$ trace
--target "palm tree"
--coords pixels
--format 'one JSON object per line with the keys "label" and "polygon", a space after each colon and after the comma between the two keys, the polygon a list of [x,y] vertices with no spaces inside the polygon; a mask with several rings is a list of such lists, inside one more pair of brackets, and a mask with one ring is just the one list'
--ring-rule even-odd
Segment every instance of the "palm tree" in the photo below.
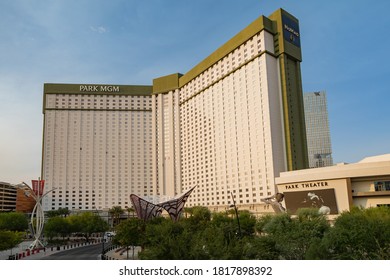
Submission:
{"label": "palm tree", "polygon": [[131,212],[132,215],[131,216],[134,217],[134,215],[135,211],[133,207],[126,207],[128,206],[125,207],[128,215],[128,220],[130,216],[130,214]]}
{"label": "palm tree", "polygon": [[70,214],[70,210],[67,208],[61,208],[61,207],[57,210],[59,215],[65,217],[66,217]]}
{"label": "palm tree", "polygon": [[111,216],[113,220],[113,226],[115,226],[120,223],[119,222],[121,216],[124,212],[124,211],[121,206],[113,206],[109,211],[109,213]]}
{"label": "palm tree", "polygon": [[193,208],[184,207],[184,210],[185,218],[189,217],[188,216],[189,214],[191,218],[193,215],[193,210],[194,212]]}

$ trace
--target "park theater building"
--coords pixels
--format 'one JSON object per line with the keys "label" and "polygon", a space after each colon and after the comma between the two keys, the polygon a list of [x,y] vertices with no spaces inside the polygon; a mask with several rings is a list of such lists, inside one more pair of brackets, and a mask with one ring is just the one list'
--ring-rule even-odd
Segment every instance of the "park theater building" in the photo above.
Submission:
{"label": "park theater building", "polygon": [[329,207],[330,218],[336,216],[344,211],[349,211],[353,206],[365,208],[383,206],[390,207],[390,154],[368,157],[358,162],[349,164],[343,163],[328,167],[316,168],[286,172],[282,172],[276,180],[277,188],[278,192],[283,193],[285,199],[284,203],[288,212],[293,213],[298,209],[304,207],[315,207],[319,208],[323,205]]}
{"label": "park theater building", "polygon": [[308,164],[300,64],[302,59],[298,19],[280,8],[269,17],[261,16],[185,74],[176,73],[154,79],[151,86],[82,84],[44,84],[44,121],[42,177],[46,182],[46,190],[56,189],[44,198],[43,206],[47,210],[63,207],[86,210],[106,209],[116,205],[130,208],[129,195],[174,197],[196,186],[187,203],[188,207],[202,205],[216,211],[223,211],[232,204],[232,196],[239,207],[256,212],[270,211],[259,200],[275,193],[275,178],[282,172],[307,168]]}

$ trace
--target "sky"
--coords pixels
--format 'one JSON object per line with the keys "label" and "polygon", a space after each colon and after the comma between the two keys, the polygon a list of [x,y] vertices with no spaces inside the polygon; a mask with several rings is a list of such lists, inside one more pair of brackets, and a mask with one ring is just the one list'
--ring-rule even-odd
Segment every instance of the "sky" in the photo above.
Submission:
{"label": "sky", "polygon": [[12,183],[30,182],[40,176],[42,152],[43,118],[42,109],[44,83],[151,85],[154,78],[174,73],[185,73],[261,15],[268,16],[281,7],[299,19],[303,60],[301,64],[303,92],[326,90],[334,162],[357,162],[365,157],[390,153],[390,61],[388,49],[390,45],[390,16],[390,1],[384,0],[369,1],[365,0],[324,1],[304,0],[146,0],[0,0],[0,181]]}

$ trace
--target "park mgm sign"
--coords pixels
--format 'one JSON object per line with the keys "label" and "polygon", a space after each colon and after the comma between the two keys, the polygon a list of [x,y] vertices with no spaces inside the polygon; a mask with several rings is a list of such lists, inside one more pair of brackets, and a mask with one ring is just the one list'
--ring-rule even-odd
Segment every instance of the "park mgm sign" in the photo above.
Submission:
{"label": "park mgm sign", "polygon": [[75,94],[110,95],[128,95],[143,96],[147,95],[150,96],[152,92],[152,86],[130,85],[119,85],[97,84],[64,84],[44,83],[44,94],[63,94],[70,95]]}
{"label": "park mgm sign", "polygon": [[80,92],[104,92],[115,93],[119,93],[120,91],[120,86],[110,85],[81,85],[79,86]]}

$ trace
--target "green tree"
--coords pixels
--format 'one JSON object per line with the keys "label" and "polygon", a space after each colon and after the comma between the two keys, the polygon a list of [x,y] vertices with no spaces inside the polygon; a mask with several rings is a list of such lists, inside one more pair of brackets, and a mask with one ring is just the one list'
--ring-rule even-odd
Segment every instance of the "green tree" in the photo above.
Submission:
{"label": "green tree", "polygon": [[234,219],[228,217],[223,221],[219,215],[219,219],[217,222],[213,221],[207,224],[205,228],[202,228],[193,234],[190,250],[191,255],[188,257],[191,259],[215,259],[213,260],[221,259],[225,260],[234,259],[243,259],[242,246],[246,241],[238,235],[236,223]]}
{"label": "green tree", "polygon": [[244,244],[242,248],[244,258],[252,260],[256,259],[265,260],[274,260],[279,259],[282,253],[277,245],[276,237],[275,239],[272,235],[270,236],[258,236],[254,238],[249,242]]}
{"label": "green tree", "polygon": [[174,222],[169,219],[161,218],[157,219],[153,219],[146,224],[145,231],[145,237],[144,248],[139,255],[141,259],[167,259],[171,260],[184,259],[189,259],[190,246],[192,245],[193,239],[192,239],[194,232],[190,230],[189,224],[185,223],[181,220],[178,222]]}
{"label": "green tree", "polygon": [[134,246],[139,246],[142,244],[143,232],[144,228],[143,227],[143,221],[142,221],[138,219],[129,219],[119,224],[116,228],[116,234],[113,239],[113,243],[116,244],[127,247],[132,246],[133,250],[132,251],[132,257],[134,260]]}
{"label": "green tree", "polygon": [[343,212],[335,221],[334,225],[324,237],[317,249],[311,252],[313,258],[322,259],[338,259],[361,260],[386,259],[390,259],[390,208],[386,207],[364,208],[353,208],[348,212]]}
{"label": "green tree", "polygon": [[94,213],[90,212],[84,212],[84,213],[67,217],[70,223],[72,232],[77,234],[77,232],[82,233],[88,243],[90,237],[92,233],[98,233],[102,232],[107,231],[109,227],[107,223],[99,216]]}
{"label": "green tree", "polygon": [[48,219],[59,216],[58,210],[49,210],[45,212],[45,213],[46,218],[50,218]]}
{"label": "green tree", "polygon": [[252,215],[249,211],[245,210],[246,211],[239,211],[238,213],[241,230],[242,236],[250,236],[254,234],[255,232],[256,221],[256,217]]}
{"label": "green tree", "polygon": [[292,217],[286,213],[276,215],[271,218],[265,218],[267,222],[260,222],[257,227],[259,230],[259,224],[263,224],[260,230],[263,234],[259,238],[263,240],[256,241],[256,246],[260,246],[260,248],[267,248],[272,251],[265,254],[263,250],[256,258],[264,258],[264,255],[277,259],[301,260],[313,257],[308,253],[312,251],[312,247],[317,247],[326,232],[328,231],[330,226],[326,219],[326,217],[318,213],[318,209],[300,209],[297,213],[297,217]]}
{"label": "green tree", "polygon": [[75,215],[71,215],[66,218],[70,225],[70,231],[73,233],[81,233],[83,229],[83,221],[79,214]]}
{"label": "green tree", "polygon": [[193,212],[193,208],[191,207],[184,207],[184,214],[185,218],[188,218],[188,216],[192,216]]}
{"label": "green tree", "polygon": [[179,221],[184,222],[189,229],[190,230],[194,232],[198,230],[199,228],[203,228],[210,222],[211,218],[211,213],[209,209],[205,207],[200,206],[196,206],[192,208],[191,212],[192,212],[191,216],[186,219],[183,219]]}
{"label": "green tree", "polygon": [[59,216],[66,217],[70,215],[70,210],[67,208],[62,208],[60,207],[57,211]]}
{"label": "green tree", "polygon": [[266,234],[266,233],[264,229],[266,224],[267,224],[273,219],[274,215],[267,214],[267,215],[262,216],[256,220],[255,228],[256,232],[260,235],[262,235]]}
{"label": "green tree", "polygon": [[46,223],[44,229],[45,236],[49,238],[49,242],[50,242],[56,237],[61,236],[63,239],[71,233],[71,226],[68,219],[67,219],[63,217],[56,216],[54,217],[49,219]]}
{"label": "green tree", "polygon": [[11,249],[15,247],[20,243],[23,241],[23,233],[21,232],[16,232],[5,230],[0,230],[0,251]]}
{"label": "green tree", "polygon": [[134,208],[130,207],[126,207],[126,211],[127,211],[128,218],[130,218],[130,215],[133,219],[134,218],[135,212]]}
{"label": "green tree", "polygon": [[66,217],[69,216],[70,212],[68,208],[61,208],[61,207],[56,210],[50,210],[45,212],[46,217],[50,218],[58,216]]}
{"label": "green tree", "polygon": [[113,206],[110,210],[109,208],[109,213],[111,216],[113,220],[113,225],[114,227],[119,224],[120,218],[124,211],[121,206]]}
{"label": "green tree", "polygon": [[232,218],[226,213],[211,213],[206,207],[192,207],[190,217],[181,219],[175,223],[169,219],[161,218],[150,220],[146,225],[144,244],[145,249],[140,254],[140,258],[145,259],[242,259],[246,258],[243,249],[244,245],[250,242],[254,237],[256,219],[246,211],[240,212],[240,215],[245,233],[242,238],[238,233],[237,221],[234,214]]}
{"label": "green tree", "polygon": [[6,213],[0,213],[0,230],[19,231],[24,231],[28,229],[28,220],[25,214],[17,212],[8,212]]}

